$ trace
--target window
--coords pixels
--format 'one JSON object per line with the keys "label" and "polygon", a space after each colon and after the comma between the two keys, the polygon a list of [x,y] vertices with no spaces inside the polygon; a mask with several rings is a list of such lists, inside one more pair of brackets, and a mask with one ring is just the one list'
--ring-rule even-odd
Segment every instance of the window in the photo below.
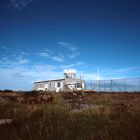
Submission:
{"label": "window", "polygon": [[50,82],[50,86],[51,88],[51,84]]}
{"label": "window", "polygon": [[61,82],[57,83],[57,87],[61,87],[61,83],[59,83]]}
{"label": "window", "polygon": [[77,83],[77,88],[81,88],[81,86],[82,88],[81,83]]}
{"label": "window", "polygon": [[41,87],[41,83],[39,83],[39,87]]}

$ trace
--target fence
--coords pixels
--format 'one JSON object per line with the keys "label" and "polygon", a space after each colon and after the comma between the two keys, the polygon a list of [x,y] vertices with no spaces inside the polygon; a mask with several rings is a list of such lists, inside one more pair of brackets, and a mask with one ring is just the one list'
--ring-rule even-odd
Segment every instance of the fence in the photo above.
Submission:
{"label": "fence", "polygon": [[140,92],[140,78],[127,78],[123,79],[119,79],[103,80],[86,80],[85,83],[85,90],[94,90],[100,92]]}

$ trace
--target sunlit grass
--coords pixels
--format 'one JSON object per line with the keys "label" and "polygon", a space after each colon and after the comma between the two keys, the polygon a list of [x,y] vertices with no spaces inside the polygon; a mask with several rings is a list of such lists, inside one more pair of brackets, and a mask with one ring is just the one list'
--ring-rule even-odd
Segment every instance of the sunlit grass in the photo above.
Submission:
{"label": "sunlit grass", "polygon": [[140,139],[140,127],[139,129],[140,123],[140,108],[139,104],[140,100],[140,95],[105,95],[83,95],[84,101],[86,104],[90,104],[88,109],[80,110],[74,112],[69,108],[68,103],[61,95],[54,95],[55,99],[52,104],[34,104],[8,103],[0,103],[0,119],[9,118],[14,121],[10,124],[6,124],[0,125],[0,139],[11,140],[92,140],[96,139],[107,140],[116,140],[120,139],[127,140],[131,140]]}

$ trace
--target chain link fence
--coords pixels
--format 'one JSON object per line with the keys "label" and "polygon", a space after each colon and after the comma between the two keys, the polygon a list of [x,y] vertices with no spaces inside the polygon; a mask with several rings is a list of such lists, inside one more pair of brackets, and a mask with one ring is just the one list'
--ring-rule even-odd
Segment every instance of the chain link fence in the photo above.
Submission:
{"label": "chain link fence", "polygon": [[86,80],[85,83],[85,90],[94,90],[100,92],[140,92],[140,78],[127,78],[123,79],[119,79],[103,80]]}

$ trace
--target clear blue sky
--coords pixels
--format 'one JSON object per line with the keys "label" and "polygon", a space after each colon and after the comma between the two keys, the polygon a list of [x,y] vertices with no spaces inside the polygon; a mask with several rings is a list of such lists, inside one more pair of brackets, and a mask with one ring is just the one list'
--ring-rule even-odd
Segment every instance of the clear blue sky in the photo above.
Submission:
{"label": "clear blue sky", "polygon": [[97,78],[97,68],[99,68],[101,79],[136,77],[140,77],[140,4],[139,0],[1,0],[0,3],[0,89],[31,90],[33,81],[52,79],[63,77],[63,70],[68,69],[76,69],[79,77],[79,75],[84,75],[84,78],[93,80]]}

